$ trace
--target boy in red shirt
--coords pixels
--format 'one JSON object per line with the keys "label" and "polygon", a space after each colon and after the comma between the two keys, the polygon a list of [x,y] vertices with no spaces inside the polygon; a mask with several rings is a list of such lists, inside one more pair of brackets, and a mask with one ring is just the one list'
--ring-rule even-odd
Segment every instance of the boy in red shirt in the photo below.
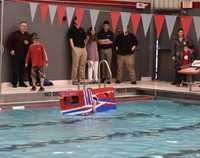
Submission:
{"label": "boy in red shirt", "polygon": [[[179,69],[186,67],[191,64],[194,60],[193,52],[185,43],[184,45],[183,52],[180,53],[177,59],[177,66],[180,67]],[[177,84],[177,86],[181,86],[180,85],[182,81],[185,82],[186,80],[186,74],[179,74],[179,84]],[[187,84],[183,84],[183,86],[187,86]]]}
{"label": "boy in red shirt", "polygon": [[43,45],[38,42],[40,42],[39,37],[37,33],[33,33],[32,35],[32,39],[34,43],[30,45],[27,56],[26,55],[25,66],[26,68],[28,65],[29,60],[31,60],[32,64],[31,73],[32,81],[33,85],[31,89],[29,90],[34,91],[36,90],[36,80],[37,74],[39,75],[41,88],[37,91],[44,91],[44,86],[43,88],[44,82],[45,73],[44,70],[44,66],[48,66],[48,62],[47,55],[45,49]]}

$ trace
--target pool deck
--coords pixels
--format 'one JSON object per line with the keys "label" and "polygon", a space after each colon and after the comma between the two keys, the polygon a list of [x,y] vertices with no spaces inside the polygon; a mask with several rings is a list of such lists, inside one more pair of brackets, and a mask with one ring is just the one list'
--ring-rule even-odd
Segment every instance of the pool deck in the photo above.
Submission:
{"label": "pool deck", "polygon": [[[117,99],[124,98],[135,98],[135,100],[149,99],[149,95],[152,98],[156,98],[163,97],[181,99],[200,101],[200,88],[196,83],[192,87],[192,91],[189,91],[189,87],[178,87],[170,84],[170,82],[158,81],[137,81],[137,85],[132,85],[129,81],[118,84],[117,85],[114,81],[110,84],[105,85],[108,87],[114,87],[115,91],[115,95]],[[30,89],[32,87],[23,88],[25,87],[12,88],[9,83],[2,83],[2,94],[0,94],[0,108],[11,105],[21,105],[26,104],[24,105],[42,104],[46,103],[51,104],[59,104],[58,94],[60,91],[64,91],[77,90],[79,86],[75,85],[71,85],[71,81],[53,81],[54,86],[50,86],[46,87],[44,92],[31,92]],[[87,84],[86,88],[90,87],[93,88],[98,88],[98,84]],[[80,89],[83,89],[83,85],[80,85]],[[100,85],[103,87],[103,84]]]}

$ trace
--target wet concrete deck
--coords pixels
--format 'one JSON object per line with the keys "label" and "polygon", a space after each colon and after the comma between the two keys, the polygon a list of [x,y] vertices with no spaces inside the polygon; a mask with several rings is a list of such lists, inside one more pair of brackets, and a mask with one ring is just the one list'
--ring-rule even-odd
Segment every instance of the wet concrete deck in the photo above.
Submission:
{"label": "wet concrete deck", "polygon": [[[118,84],[114,83],[114,81],[110,84],[105,85],[108,87],[114,87],[115,91],[115,94],[116,98],[135,97],[135,98],[144,96],[149,95],[156,98],[158,97],[162,97],[183,99],[200,101],[200,87],[198,87],[195,83],[192,87],[192,92],[191,90],[190,92],[188,87],[178,87],[170,84],[170,82],[152,81],[137,81],[137,85],[132,85],[129,81]],[[55,86],[51,86],[45,87],[45,92],[34,92],[30,91],[31,86],[26,88],[22,87],[14,88],[8,83],[3,83],[2,86],[2,94],[0,94],[0,106],[10,105],[10,104],[14,105],[29,104],[35,104],[50,103],[54,103],[59,101],[58,97],[58,93],[61,91],[77,90],[78,89],[77,85],[72,85],[70,81],[53,81],[54,85]],[[87,87],[86,88],[90,87],[93,88],[98,88],[98,84],[89,84],[85,86]],[[80,85],[80,89],[82,89],[84,85]],[[103,84],[101,84],[101,87],[103,87]]]}

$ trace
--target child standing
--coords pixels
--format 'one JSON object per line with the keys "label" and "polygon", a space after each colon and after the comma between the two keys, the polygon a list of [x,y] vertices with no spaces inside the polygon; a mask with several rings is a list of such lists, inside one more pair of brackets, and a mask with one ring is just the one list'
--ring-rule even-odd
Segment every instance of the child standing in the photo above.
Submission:
{"label": "child standing", "polygon": [[[184,68],[190,65],[194,60],[193,51],[187,46],[189,45],[184,44],[183,52],[179,53],[177,58],[176,61],[176,65],[179,70]],[[178,74],[178,81],[177,86],[181,86],[180,85],[182,81],[185,82],[186,82],[186,74]],[[187,86],[187,84],[183,83],[183,86]]]}
{"label": "child standing", "polygon": [[29,90],[34,91],[36,90],[36,79],[38,73],[40,80],[40,85],[41,85],[39,90],[37,91],[44,91],[44,86],[43,88],[44,82],[45,73],[44,70],[44,66],[48,66],[48,61],[45,49],[43,45],[41,44],[40,43],[40,39],[38,34],[37,33],[33,33],[32,36],[33,44],[30,45],[27,56],[26,55],[25,66],[26,68],[28,65],[28,61],[31,60],[32,64],[31,72],[31,76],[33,85],[31,89]]}
{"label": "child standing", "polygon": [[[91,65],[88,66],[88,79],[90,83],[97,83],[98,81],[98,67],[99,57],[97,45],[97,40],[96,29],[92,27],[90,27],[87,37],[86,42],[87,58],[87,60],[91,61]],[[93,73],[92,73],[93,71],[93,67],[94,69],[94,81],[92,78]]]}

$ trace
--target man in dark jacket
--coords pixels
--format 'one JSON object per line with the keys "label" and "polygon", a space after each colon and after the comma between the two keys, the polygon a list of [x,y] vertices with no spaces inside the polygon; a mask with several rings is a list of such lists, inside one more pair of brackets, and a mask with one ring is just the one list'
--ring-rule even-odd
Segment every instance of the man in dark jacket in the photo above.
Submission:
{"label": "man in dark jacket", "polygon": [[123,72],[124,64],[125,64],[129,72],[130,79],[132,84],[137,84],[136,80],[135,67],[135,55],[134,53],[138,44],[138,42],[137,38],[133,34],[129,32],[129,28],[127,27],[126,31],[121,33],[116,37],[115,44],[116,50],[118,54],[117,55],[117,70],[116,83],[121,83],[123,76]]}
{"label": "man in dark jacket", "polygon": [[25,58],[27,54],[29,46],[32,42],[30,34],[27,31],[26,33],[27,28],[27,24],[25,21],[21,21],[23,22],[20,22],[19,30],[16,31],[12,33],[7,42],[8,48],[11,56],[12,68],[12,84],[13,88],[17,88],[18,81],[20,87],[27,87],[27,86],[24,82],[25,63]]}
{"label": "man in dark jacket", "polygon": [[188,39],[184,38],[184,32],[182,28],[181,27],[178,31],[178,37],[177,37],[173,39],[171,51],[172,55],[172,60],[174,61],[175,71],[175,81],[171,83],[173,84],[171,85],[175,85],[179,86],[180,84],[180,74],[179,76],[178,72],[180,69],[180,67],[176,65],[180,63],[177,63],[177,58],[179,58],[180,54],[182,54],[184,46],[185,45],[187,45],[189,48],[191,52],[193,48],[193,46],[192,42]]}

